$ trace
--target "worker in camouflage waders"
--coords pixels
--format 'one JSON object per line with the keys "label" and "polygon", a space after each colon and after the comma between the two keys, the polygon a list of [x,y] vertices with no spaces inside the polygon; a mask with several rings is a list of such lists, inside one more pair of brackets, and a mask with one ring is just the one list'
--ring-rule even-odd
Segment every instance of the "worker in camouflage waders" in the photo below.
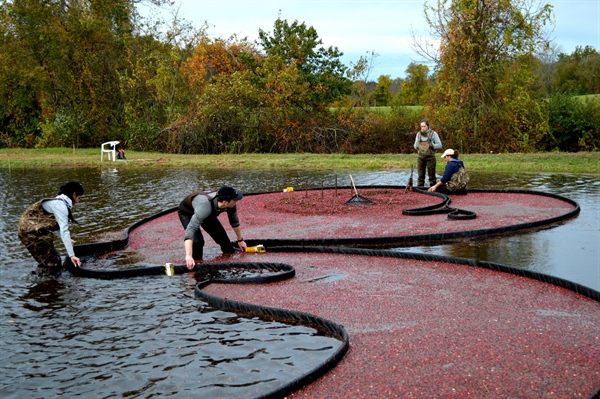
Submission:
{"label": "worker in camouflage waders", "polygon": [[442,149],[442,143],[437,133],[429,127],[429,122],[423,119],[420,123],[420,130],[417,134],[415,139],[414,146],[418,153],[417,167],[418,175],[418,182],[417,186],[424,187],[425,183],[425,173],[428,172],[429,183],[430,187],[435,185],[437,181],[436,176],[436,163],[435,150]]}
{"label": "worker in camouflage waders", "polygon": [[58,231],[71,262],[78,268],[81,264],[80,259],[75,256],[69,229],[69,221],[77,223],[71,213],[72,206],[80,201],[84,191],[80,183],[72,181],[62,186],[58,195],[54,198],[45,198],[30,206],[21,217],[18,228],[18,237],[38,263],[37,275],[59,275],[62,269],[62,260],[54,244],[54,233]]}

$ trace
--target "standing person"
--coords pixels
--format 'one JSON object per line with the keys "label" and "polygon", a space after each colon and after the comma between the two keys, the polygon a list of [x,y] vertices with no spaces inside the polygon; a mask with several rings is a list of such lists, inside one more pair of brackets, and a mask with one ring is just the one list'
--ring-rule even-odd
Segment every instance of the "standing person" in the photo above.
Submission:
{"label": "standing person", "polygon": [[438,182],[427,191],[435,191],[446,194],[467,194],[467,184],[469,180],[469,176],[465,169],[463,161],[458,159],[458,151],[451,149],[447,149],[442,156],[446,161],[446,165],[444,173],[439,182]]}
{"label": "standing person", "polygon": [[69,229],[69,221],[77,223],[70,212],[74,204],[79,203],[85,191],[79,182],[71,181],[63,185],[55,198],[46,198],[39,201],[27,208],[21,217],[18,228],[18,237],[38,263],[37,274],[42,275],[59,275],[63,266],[61,258],[54,245],[53,232],[58,231],[62,240],[68,256],[75,267],[79,267],[81,263],[79,258],[75,256]]}
{"label": "standing person", "polygon": [[414,146],[418,153],[417,165],[418,173],[418,186],[422,188],[425,184],[425,174],[427,169],[430,187],[436,184],[436,165],[435,150],[442,149],[442,143],[438,135],[434,130],[430,129],[428,120],[425,119],[420,122],[420,130],[417,134],[415,139]]}
{"label": "standing person", "polygon": [[244,251],[247,247],[241,232],[239,219],[237,213],[236,202],[242,199],[242,193],[228,186],[223,186],[216,192],[206,192],[200,191],[190,194],[180,203],[178,211],[179,218],[185,230],[184,241],[186,266],[190,270],[194,268],[196,259],[201,261],[203,256],[204,238],[200,229],[201,226],[213,239],[220,246],[223,253],[234,253],[234,247],[218,217],[223,212],[227,212],[229,222],[236,235],[238,246]]}

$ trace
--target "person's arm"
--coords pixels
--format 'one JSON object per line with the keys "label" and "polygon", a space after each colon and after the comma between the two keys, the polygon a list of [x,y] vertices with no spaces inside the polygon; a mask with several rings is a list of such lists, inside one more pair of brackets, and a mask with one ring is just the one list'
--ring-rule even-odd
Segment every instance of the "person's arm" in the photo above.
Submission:
{"label": "person's arm", "polygon": [[420,133],[417,133],[416,136],[414,144],[414,149],[416,150],[418,149],[419,139]]}
{"label": "person's arm", "polygon": [[441,139],[440,140],[438,133],[434,131],[432,136],[432,140],[433,148],[436,150],[438,150],[442,148],[442,144]]}
{"label": "person's arm", "polygon": [[193,269],[195,265],[195,261],[193,257],[193,239],[197,230],[199,229],[204,218],[203,216],[201,220],[195,212],[190,219],[190,221],[185,231],[184,240],[184,244],[186,265],[189,270]]}
{"label": "person's arm", "polygon": [[193,257],[193,240],[190,239],[184,240],[185,256],[186,265],[189,270],[193,269],[195,265],[195,261]]}
{"label": "person's arm", "polygon": [[232,208],[228,209],[227,212],[229,222],[235,233],[237,238],[238,245],[243,252],[247,248],[247,244],[245,242],[241,231],[239,218],[237,212],[237,205]]}
{"label": "person's arm", "polygon": [[241,228],[238,226],[233,228],[237,238],[238,245],[242,251],[245,251],[247,247],[247,245],[243,238],[242,231],[241,233]]}
{"label": "person's arm", "polygon": [[457,172],[457,171],[460,166],[457,162],[456,162],[451,161],[446,164],[443,176],[441,177],[435,185],[430,188],[430,191],[436,191],[438,187],[444,184],[449,181],[452,175]]}
{"label": "person's arm", "polygon": [[187,227],[186,228],[184,238],[184,247],[185,251],[186,265],[190,270],[194,268],[195,262],[193,258],[193,240],[196,232],[200,227],[203,222],[211,213],[211,205],[204,195],[197,195],[192,202],[194,212]]}
{"label": "person's arm", "polygon": [[52,201],[45,201],[43,205],[46,210],[54,214],[54,215],[59,227],[59,234],[60,236],[68,256],[75,267],[79,267],[81,264],[80,259],[74,255],[73,241],[70,234],[68,218],[68,209],[66,204],[61,200],[54,200]]}
{"label": "person's arm", "polygon": [[438,180],[435,185],[429,188],[428,191],[433,192],[435,192],[441,185],[446,184],[439,180]]}

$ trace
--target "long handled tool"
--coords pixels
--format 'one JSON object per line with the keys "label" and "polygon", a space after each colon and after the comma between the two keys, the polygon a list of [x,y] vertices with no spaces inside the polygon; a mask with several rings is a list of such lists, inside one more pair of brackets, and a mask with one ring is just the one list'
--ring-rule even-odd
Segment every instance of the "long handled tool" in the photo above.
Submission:
{"label": "long handled tool", "polygon": [[354,205],[363,204],[373,204],[373,202],[372,201],[361,196],[358,193],[352,177],[353,176],[349,175],[350,177],[352,186],[355,194],[351,199],[346,202],[346,204]]}
{"label": "long handled tool", "polygon": [[411,167],[411,173],[406,186],[404,190],[404,195],[410,188],[410,191],[413,191],[413,175],[414,169],[412,164]]}

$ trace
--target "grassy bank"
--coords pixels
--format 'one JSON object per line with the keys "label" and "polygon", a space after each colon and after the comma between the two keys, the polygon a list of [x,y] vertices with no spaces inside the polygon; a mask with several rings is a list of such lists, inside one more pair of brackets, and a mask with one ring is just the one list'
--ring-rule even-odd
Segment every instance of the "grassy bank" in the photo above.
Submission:
{"label": "grassy bank", "polygon": [[[238,169],[284,169],[361,170],[409,169],[412,165],[416,165],[416,154],[349,155],[293,154],[183,155],[127,151],[128,161],[110,162],[106,160],[100,162],[100,149],[81,149],[53,148],[51,149],[0,149],[0,167],[5,169],[46,167],[53,166],[64,167],[113,166],[121,168],[176,167],[188,167]],[[553,153],[513,154],[466,154],[460,157],[471,171],[536,172],[575,173],[600,174],[600,152],[568,153]],[[438,158],[438,169],[443,170],[444,161]]]}

